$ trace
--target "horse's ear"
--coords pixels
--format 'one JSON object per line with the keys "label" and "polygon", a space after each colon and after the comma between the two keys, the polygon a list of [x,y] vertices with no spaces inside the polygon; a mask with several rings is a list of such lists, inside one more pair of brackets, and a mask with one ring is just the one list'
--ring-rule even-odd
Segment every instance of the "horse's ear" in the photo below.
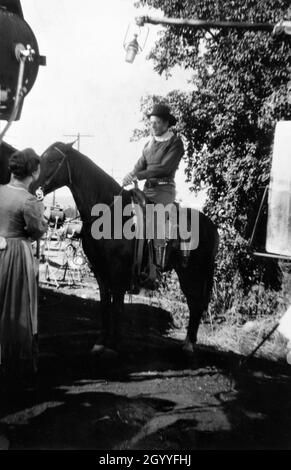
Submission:
{"label": "horse's ear", "polygon": [[66,144],[68,147],[72,148],[77,141],[79,139],[77,139],[71,142]]}

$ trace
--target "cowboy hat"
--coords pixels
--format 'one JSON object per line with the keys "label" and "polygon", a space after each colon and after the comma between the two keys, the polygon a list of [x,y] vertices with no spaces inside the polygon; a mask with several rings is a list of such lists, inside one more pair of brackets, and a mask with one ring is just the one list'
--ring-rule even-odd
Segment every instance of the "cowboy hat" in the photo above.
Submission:
{"label": "cowboy hat", "polygon": [[177,121],[175,117],[171,114],[170,109],[167,105],[161,104],[156,104],[155,106],[154,104],[152,111],[146,116],[149,118],[152,116],[156,116],[168,121],[169,122],[169,126],[173,126],[175,125]]}

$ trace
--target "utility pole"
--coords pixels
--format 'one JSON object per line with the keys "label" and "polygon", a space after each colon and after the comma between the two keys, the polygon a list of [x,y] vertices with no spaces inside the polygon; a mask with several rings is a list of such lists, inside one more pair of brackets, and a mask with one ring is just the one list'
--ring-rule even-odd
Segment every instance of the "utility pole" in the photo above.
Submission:
{"label": "utility pole", "polygon": [[86,138],[90,137],[94,137],[94,135],[90,134],[82,134],[78,132],[79,133],[73,134],[63,134],[64,137],[72,137],[76,139],[75,142],[77,142],[77,150],[80,151],[80,142],[81,138],[86,137]]}

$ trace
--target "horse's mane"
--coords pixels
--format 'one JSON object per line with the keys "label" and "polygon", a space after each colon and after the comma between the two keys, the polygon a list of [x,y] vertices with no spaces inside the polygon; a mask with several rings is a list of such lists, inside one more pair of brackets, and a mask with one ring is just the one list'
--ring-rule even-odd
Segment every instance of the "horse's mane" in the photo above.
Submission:
{"label": "horse's mane", "polygon": [[75,172],[75,179],[77,176],[77,181],[80,185],[85,183],[88,189],[91,193],[90,196],[94,199],[110,203],[114,195],[125,194],[129,192],[123,191],[121,186],[108,174],[87,156],[67,144],[57,142],[59,143],[53,144],[62,150],[63,145],[66,147],[65,153],[68,155],[70,164],[75,166],[79,170]]}

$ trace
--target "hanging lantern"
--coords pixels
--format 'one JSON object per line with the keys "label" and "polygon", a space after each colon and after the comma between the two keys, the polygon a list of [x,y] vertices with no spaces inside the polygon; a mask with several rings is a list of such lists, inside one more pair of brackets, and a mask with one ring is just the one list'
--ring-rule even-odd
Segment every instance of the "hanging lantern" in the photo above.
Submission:
{"label": "hanging lantern", "polygon": [[130,62],[128,63],[132,64],[135,58],[136,54],[138,54],[140,49],[139,44],[137,41],[137,34],[135,34],[133,40],[128,43],[125,47],[126,53],[125,58],[125,62]]}
{"label": "hanging lantern", "polygon": [[126,42],[126,41],[130,27],[130,25],[129,25],[125,36],[124,43],[123,45],[126,52],[125,61],[129,63],[133,63],[137,54],[142,51],[145,45],[148,36],[149,30],[148,28],[146,37],[144,41],[143,47],[140,46],[138,41],[138,37],[140,34],[140,27],[139,29],[139,33],[134,33],[134,37],[133,38],[130,42]]}
{"label": "hanging lantern", "polygon": [[134,36],[133,40],[128,43],[125,48],[126,52],[125,61],[129,63],[133,63],[135,58],[138,53],[140,49],[140,47],[137,40],[138,35],[136,34],[134,34]]}

